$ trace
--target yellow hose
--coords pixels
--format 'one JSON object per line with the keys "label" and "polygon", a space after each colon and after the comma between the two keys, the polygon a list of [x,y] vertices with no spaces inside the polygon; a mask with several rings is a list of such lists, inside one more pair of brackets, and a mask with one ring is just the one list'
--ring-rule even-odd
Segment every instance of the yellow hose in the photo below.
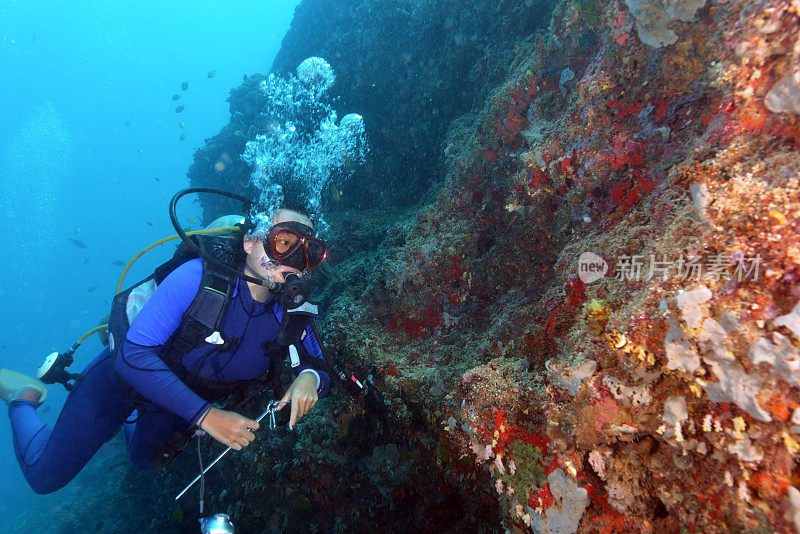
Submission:
{"label": "yellow hose", "polygon": [[96,327],[85,334],[80,338],[79,338],[75,344],[76,346],[81,344],[84,341],[90,336],[95,333],[100,331],[107,330],[108,328],[108,324],[104,324],[97,327]]}
{"label": "yellow hose", "polygon": [[[121,292],[124,279],[127,273],[132,266],[140,257],[153,248],[157,246],[180,237],[178,234],[173,235],[159,240],[146,247],[133,257],[124,268],[121,274],[115,291],[115,295]],[[227,227],[199,230],[186,232],[187,235],[205,234],[222,233],[235,231],[239,231],[241,227],[235,226],[231,227]]]}

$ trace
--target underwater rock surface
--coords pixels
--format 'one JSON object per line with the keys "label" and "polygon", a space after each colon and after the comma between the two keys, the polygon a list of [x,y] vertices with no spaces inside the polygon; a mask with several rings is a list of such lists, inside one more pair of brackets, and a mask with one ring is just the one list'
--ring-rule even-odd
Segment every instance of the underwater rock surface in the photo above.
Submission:
{"label": "underwater rock surface", "polygon": [[[464,7],[454,2],[303,1],[274,69],[287,72],[311,54],[326,57],[336,69],[342,108],[363,115],[373,150],[371,167],[330,214],[331,264],[320,278],[328,349],[382,392],[355,401],[339,394],[321,402],[293,433],[253,445],[235,469],[242,482],[227,490],[228,513],[247,531],[299,531],[315,525],[322,530],[386,530],[558,532],[792,532],[798,525],[800,440],[800,271],[800,161],[796,74],[800,60],[800,3],[782,0],[748,1],[500,2]],[[260,128],[258,109],[247,104],[262,77],[252,77],[231,95],[233,123],[197,153],[213,162],[225,151],[233,162],[221,175],[196,162],[190,172],[193,184],[245,189],[247,173],[238,173],[247,130]],[[402,195],[428,201],[417,207],[403,206]]]}
{"label": "underwater rock surface", "polygon": [[[444,179],[439,157],[451,121],[481,102],[491,90],[505,78],[516,56],[515,46],[546,27],[555,0],[536,2],[479,2],[465,4],[456,0],[383,2],[356,0],[303,0],[296,9],[292,24],[270,71],[281,76],[293,73],[301,61],[311,56],[325,57],[335,69],[338,78],[330,93],[340,101],[336,108],[340,117],[350,112],[363,115],[372,152],[367,172],[358,173],[347,182],[352,194],[345,194],[340,205],[346,207],[377,208],[385,203],[410,205],[420,201],[432,187]],[[188,174],[193,187],[215,183],[255,195],[239,160],[218,173],[213,167],[222,154],[235,160],[244,143],[267,131],[267,120],[259,115],[257,87],[266,76],[252,75],[230,95],[232,122],[198,151]],[[206,200],[204,205],[215,213],[233,205]]]}

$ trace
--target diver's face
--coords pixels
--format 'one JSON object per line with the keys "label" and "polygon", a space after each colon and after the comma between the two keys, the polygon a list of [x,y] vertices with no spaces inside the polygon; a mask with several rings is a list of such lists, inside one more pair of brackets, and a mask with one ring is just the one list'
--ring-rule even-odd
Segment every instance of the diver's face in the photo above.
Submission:
{"label": "diver's face", "polygon": [[[245,263],[245,268],[253,276],[266,280],[272,280],[277,283],[284,283],[285,279],[284,274],[291,272],[296,274],[301,277],[304,273],[290,266],[282,265],[277,265],[270,260],[264,248],[264,242],[258,238],[245,236],[244,243],[244,249],[247,255]],[[313,227],[313,223],[309,218],[302,214],[289,210],[278,210],[273,216],[271,222],[273,226],[280,223],[292,221],[298,222],[308,226]]]}

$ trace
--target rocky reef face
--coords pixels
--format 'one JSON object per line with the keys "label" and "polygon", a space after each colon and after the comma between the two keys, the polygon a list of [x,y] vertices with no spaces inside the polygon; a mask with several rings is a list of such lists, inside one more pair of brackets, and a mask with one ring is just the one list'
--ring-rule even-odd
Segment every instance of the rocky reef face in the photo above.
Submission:
{"label": "rocky reef face", "polygon": [[[246,528],[359,530],[366,524],[383,531],[403,526],[428,531],[503,530],[543,532],[790,532],[800,526],[800,336],[798,144],[800,140],[800,3],[796,1],[676,0],[502,2],[465,8],[454,2],[337,2],[304,0],[274,67],[288,71],[307,55],[323,55],[336,67],[341,107],[364,115],[373,149],[373,165],[331,215],[331,271],[321,278],[328,348],[374,388],[360,400],[337,395],[321,402],[296,433],[254,446],[237,468],[245,482],[226,493],[230,510]],[[227,176],[194,170],[195,184],[244,187],[240,174]],[[389,190],[415,198],[430,190],[428,202],[407,208]],[[240,132],[259,127],[254,109],[242,111]],[[378,210],[365,210],[379,199],[386,203]]]}
{"label": "rocky reef face", "polygon": [[[507,75],[513,61],[515,45],[546,27],[555,1],[531,2],[479,2],[467,6],[455,0],[418,2],[414,1],[315,0],[301,2],[271,71],[282,76],[294,72],[299,63],[309,56],[323,56],[333,65],[338,79],[331,91],[340,117],[351,112],[371,117],[366,126],[372,152],[367,170],[352,177],[339,207],[375,208],[386,204],[413,204],[422,199],[432,186],[441,182],[440,153],[450,122],[476,105]],[[199,151],[188,174],[192,185],[219,183],[247,192],[249,173],[237,160],[218,173],[213,164],[242,154],[245,142],[264,132],[266,125],[259,113],[257,86],[265,76],[253,75],[230,95],[232,122]],[[204,204],[215,213],[229,206],[209,199]]]}

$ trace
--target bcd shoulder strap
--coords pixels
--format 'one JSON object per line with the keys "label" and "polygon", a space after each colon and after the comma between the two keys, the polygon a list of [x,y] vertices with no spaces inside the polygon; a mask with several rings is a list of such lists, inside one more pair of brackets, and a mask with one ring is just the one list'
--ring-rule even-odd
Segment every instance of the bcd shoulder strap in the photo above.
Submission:
{"label": "bcd shoulder strap", "polygon": [[[279,320],[279,329],[274,343],[280,346],[285,346],[294,345],[303,340],[305,336],[304,332],[309,324],[318,313],[317,305],[306,302],[300,307],[290,310],[283,310],[283,315]],[[276,319],[278,318],[276,310],[272,310],[276,313]]]}
{"label": "bcd shoulder strap", "polygon": [[290,345],[299,345],[304,337],[304,332],[312,317],[317,314],[317,306],[306,302],[301,306],[292,310],[284,310],[274,301],[272,307],[272,312],[279,326],[275,340],[264,342],[262,347],[270,362],[270,367],[267,378],[270,384],[274,398],[278,399],[282,397],[285,391],[281,380],[287,370],[285,360],[290,353]]}
{"label": "bcd shoulder strap", "polygon": [[204,259],[200,288],[187,310],[184,314],[179,327],[167,343],[167,347],[162,354],[162,358],[169,367],[182,379],[186,377],[186,370],[182,364],[183,356],[204,342],[219,344],[224,342],[221,330],[224,321],[238,280],[218,273],[209,262]]}

